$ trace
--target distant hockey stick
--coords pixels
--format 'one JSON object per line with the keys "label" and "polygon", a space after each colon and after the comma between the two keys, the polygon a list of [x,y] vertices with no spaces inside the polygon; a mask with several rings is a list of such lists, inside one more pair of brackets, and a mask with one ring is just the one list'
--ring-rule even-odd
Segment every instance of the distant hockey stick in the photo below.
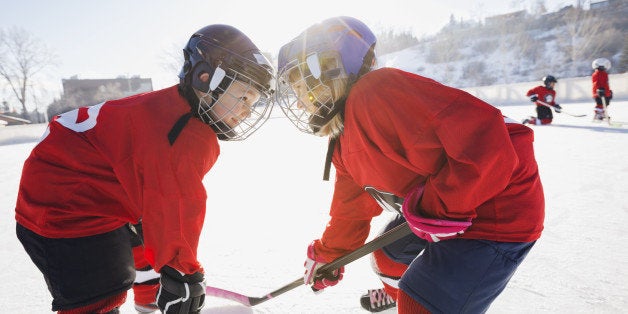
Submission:
{"label": "distant hockey stick", "polygon": [[[322,273],[335,270],[352,262],[376,250],[394,242],[412,233],[407,223],[407,221],[386,232],[355,250],[337,259],[330,263],[323,265],[316,273]],[[250,307],[264,302],[304,284],[304,280],[301,276],[300,278],[284,286],[261,297],[253,297],[247,296],[234,292],[214,287],[206,286],[206,295],[232,300]]]}
{"label": "distant hockey stick", "polygon": [[600,96],[601,100],[603,104],[604,114],[603,119],[607,121],[610,126],[617,127],[621,127],[624,123],[616,121],[611,121],[611,119],[609,115],[608,114],[607,108],[606,97],[604,96]]}
{"label": "distant hockey stick", "polygon": [[[585,114],[575,114],[567,112],[563,109],[559,109],[558,113],[564,113],[571,116],[576,117],[584,117],[587,115]],[[544,102],[540,100],[537,100],[536,102],[542,105],[547,107],[556,109],[555,107]]]}

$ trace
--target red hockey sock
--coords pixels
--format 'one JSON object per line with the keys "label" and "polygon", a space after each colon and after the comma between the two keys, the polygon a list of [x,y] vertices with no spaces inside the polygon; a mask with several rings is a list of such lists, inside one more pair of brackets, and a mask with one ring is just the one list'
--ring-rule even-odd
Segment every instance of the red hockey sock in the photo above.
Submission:
{"label": "red hockey sock", "polygon": [[399,314],[430,314],[431,312],[425,308],[418,302],[411,297],[402,290],[399,290],[397,302],[397,310]]}
{"label": "red hockey sock", "polygon": [[140,304],[142,305],[154,303],[156,302],[156,297],[160,286],[159,283],[154,284],[133,284],[134,301],[136,304]]}
{"label": "red hockey sock", "polygon": [[145,305],[155,303],[156,301],[156,296],[160,286],[159,281],[159,274],[155,273],[145,257],[143,246],[135,246],[133,250],[136,272],[136,280],[133,285],[134,300],[135,304]]}
{"label": "red hockey sock", "polygon": [[[373,252],[373,256],[375,264],[376,271],[380,276],[384,276],[390,278],[400,278],[407,269],[408,265],[396,262],[391,259],[380,249]],[[384,289],[388,295],[390,295],[393,299],[397,299],[397,294],[399,289],[392,286],[384,282]]]}
{"label": "red hockey sock", "polygon": [[94,313],[101,314],[108,313],[119,307],[125,303],[127,292],[125,291],[121,293],[99,301],[95,303],[81,307],[73,309],[65,310],[61,310],[56,313],[60,314],[81,314]]}

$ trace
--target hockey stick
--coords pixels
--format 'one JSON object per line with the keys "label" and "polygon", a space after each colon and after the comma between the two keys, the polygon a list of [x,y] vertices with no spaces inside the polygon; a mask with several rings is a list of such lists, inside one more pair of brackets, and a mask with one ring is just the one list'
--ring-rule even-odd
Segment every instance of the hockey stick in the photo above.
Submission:
{"label": "hockey stick", "polygon": [[[575,114],[567,112],[563,109],[559,109],[558,113],[564,113],[571,116],[576,117],[584,117],[587,115],[585,114]],[[540,100],[537,100],[536,102],[542,105],[547,107],[556,109],[555,107],[544,102]]]}
{"label": "hockey stick", "polygon": [[[376,250],[394,242],[412,233],[407,223],[407,221],[389,230],[367,243],[353,251],[337,259],[330,263],[324,265],[318,269],[317,274],[335,270],[352,262]],[[207,295],[231,300],[250,307],[264,302],[304,284],[304,279],[301,277],[284,286],[261,297],[252,297],[219,288],[207,286],[206,291]]]}
{"label": "hockey stick", "polygon": [[600,96],[601,100],[603,104],[604,113],[603,120],[606,120],[609,125],[609,126],[616,127],[621,127],[624,123],[612,121],[611,120],[610,116],[608,115],[607,108],[606,97],[604,96]]}

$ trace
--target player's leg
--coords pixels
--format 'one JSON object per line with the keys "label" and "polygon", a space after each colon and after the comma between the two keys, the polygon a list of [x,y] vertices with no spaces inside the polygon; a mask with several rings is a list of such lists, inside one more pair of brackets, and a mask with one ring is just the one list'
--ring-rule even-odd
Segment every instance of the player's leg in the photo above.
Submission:
{"label": "player's leg", "polygon": [[[398,292],[398,281],[406,270],[412,261],[423,249],[426,242],[413,234],[411,234],[374,252],[371,260],[373,269],[383,283],[383,288],[377,289],[370,289],[361,298],[361,303],[362,307],[372,312],[381,311],[395,306]],[[403,217],[399,215],[392,219],[383,230],[382,233],[387,231],[406,221]]]}
{"label": "player's leg", "polygon": [[[436,313],[484,313],[503,290],[512,276],[531,248],[535,243],[511,243],[480,240],[456,239],[429,243],[422,254],[414,260],[400,281],[399,286],[411,299],[417,302],[430,311]],[[399,309],[409,306],[412,308],[412,304],[400,304]],[[405,303],[407,301],[402,298],[398,301]]]}
{"label": "player's leg", "polygon": [[143,236],[141,223],[132,226],[131,243],[133,250],[134,262],[136,274],[133,285],[134,305],[136,310],[140,313],[151,313],[159,310],[157,305],[156,298],[159,287],[160,274],[156,272],[148,262],[144,254]]}
{"label": "player's leg", "polygon": [[48,238],[40,236],[18,224],[16,230],[18,238],[34,263],[43,274],[49,290],[53,298],[51,310],[63,313],[115,313],[126,299],[126,292],[132,285],[134,278],[133,259],[130,242],[130,234],[126,225],[107,233],[92,236],[76,238]]}

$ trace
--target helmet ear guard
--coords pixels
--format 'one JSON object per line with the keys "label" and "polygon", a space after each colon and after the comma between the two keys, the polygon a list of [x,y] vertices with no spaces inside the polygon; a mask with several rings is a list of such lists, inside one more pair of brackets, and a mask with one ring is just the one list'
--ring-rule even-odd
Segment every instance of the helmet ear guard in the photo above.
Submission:
{"label": "helmet ear guard", "polygon": [[[191,73],[191,86],[200,91],[206,93],[210,92],[216,89],[217,85],[211,84],[209,83],[216,81],[214,74],[217,68],[210,67],[206,62],[198,62],[194,67]],[[207,74],[207,79],[202,79],[202,76]],[[224,75],[221,77],[224,78]],[[224,69],[222,72],[224,73]]]}
{"label": "helmet ear guard", "polygon": [[[226,74],[224,70],[220,68],[223,60],[207,60],[204,52],[214,47],[205,46],[200,38],[196,39],[194,35],[190,40],[190,42],[184,51],[183,49],[185,60],[180,76],[190,79],[182,79],[188,84],[201,92],[208,93],[215,90],[226,76]],[[204,79],[200,78],[206,73],[210,79]],[[212,61],[217,64],[213,65],[208,63]],[[188,50],[196,50],[191,52]]]}

